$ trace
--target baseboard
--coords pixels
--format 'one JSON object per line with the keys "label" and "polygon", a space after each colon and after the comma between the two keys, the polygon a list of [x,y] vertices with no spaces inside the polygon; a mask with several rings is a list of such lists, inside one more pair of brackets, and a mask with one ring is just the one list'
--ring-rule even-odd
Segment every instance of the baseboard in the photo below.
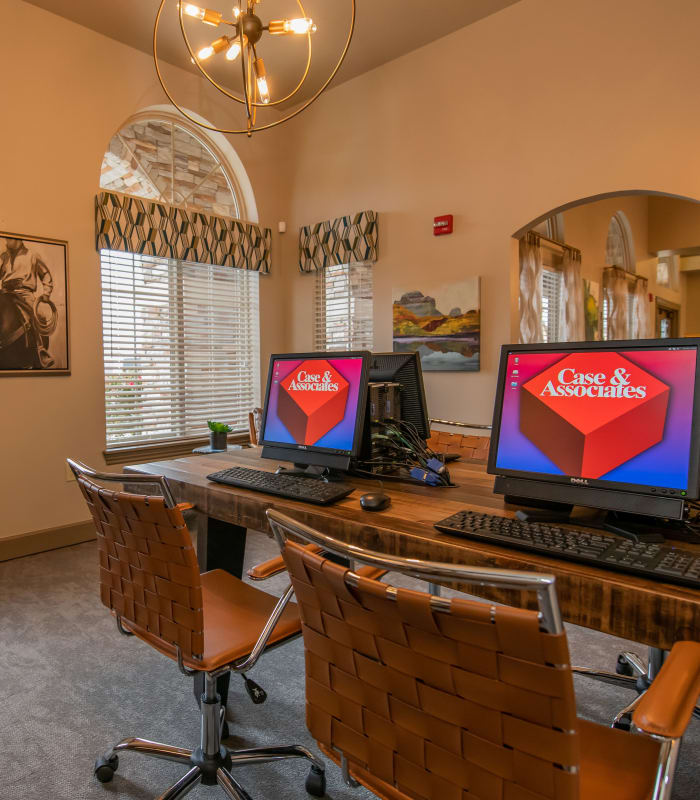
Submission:
{"label": "baseboard", "polygon": [[92,520],[68,525],[0,539],[0,562],[93,540],[97,537]]}

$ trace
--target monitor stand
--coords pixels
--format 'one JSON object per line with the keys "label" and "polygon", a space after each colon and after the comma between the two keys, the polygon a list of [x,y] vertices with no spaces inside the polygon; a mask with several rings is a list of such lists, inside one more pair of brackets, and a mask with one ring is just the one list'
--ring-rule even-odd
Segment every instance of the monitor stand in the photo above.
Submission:
{"label": "monitor stand", "polygon": [[310,478],[319,480],[325,482],[341,482],[347,478],[346,474],[340,470],[334,468],[294,462],[293,468],[280,466],[275,470],[275,474],[280,474]]}
{"label": "monitor stand", "polygon": [[[673,531],[668,524],[662,525],[660,519],[655,526],[653,517],[623,512],[605,511],[566,504],[534,500],[527,498],[505,495],[506,504],[519,506],[516,516],[520,521],[539,522],[559,522],[599,529],[616,534],[637,543],[664,543],[665,537],[658,527],[668,527],[669,534]],[[673,530],[674,538],[678,537],[679,530]]]}

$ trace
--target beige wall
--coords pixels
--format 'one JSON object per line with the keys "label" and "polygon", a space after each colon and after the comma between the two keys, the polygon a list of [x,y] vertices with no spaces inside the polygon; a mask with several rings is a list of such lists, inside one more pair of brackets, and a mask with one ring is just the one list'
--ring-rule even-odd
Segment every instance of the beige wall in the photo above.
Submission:
{"label": "beige wall", "polygon": [[[700,127],[700,107],[695,101],[700,58],[695,39],[700,23],[700,5],[694,0],[617,0],[526,0],[330,91],[294,121],[272,133],[233,142],[253,182],[262,221],[287,218],[289,234],[274,237],[274,277],[262,282],[263,352],[310,347],[313,278],[297,274],[295,232],[299,225],[370,207],[380,212],[380,258],[375,271],[375,347],[391,348],[391,289],[396,283],[417,282],[426,275],[448,281],[481,274],[483,321],[482,371],[477,374],[431,373],[426,380],[431,413],[473,422],[490,422],[499,346],[511,340],[514,317],[511,295],[517,275],[517,250],[511,234],[539,216],[570,201],[607,192],[640,189],[700,198],[697,132]],[[86,518],[73,484],[65,484],[63,458],[70,453],[99,464],[104,435],[98,268],[93,242],[92,205],[102,154],[113,131],[136,110],[163,101],[149,57],[16,0],[3,0],[0,10],[0,61],[4,115],[0,135],[0,229],[62,237],[71,241],[72,377],[0,379],[0,493],[2,536],[64,524]],[[179,75],[187,105],[213,117],[193,78]],[[432,237],[432,217],[445,213],[455,214],[455,234],[439,238]],[[27,445],[38,426],[42,445]],[[680,118],[683,126],[670,126],[664,121]],[[39,486],[46,501],[33,499]]]}
{"label": "beige wall", "polygon": [[[156,83],[151,57],[18,0],[2,0],[0,7],[0,61],[2,116],[0,131],[0,230],[67,239],[70,247],[70,333],[72,372],[71,377],[0,378],[0,538],[77,522],[88,517],[75,483],[66,482],[64,459],[68,454],[103,468],[104,424],[103,368],[101,342],[99,261],[94,244],[93,199],[97,190],[102,157],[111,136],[130,115],[166,99]],[[275,226],[287,204],[284,189],[285,139],[274,134],[264,139],[237,137],[233,143],[252,181],[261,222]],[[263,355],[280,348],[285,328],[285,304],[279,300],[282,283],[280,265],[271,277],[261,277],[261,347]],[[208,117],[216,116],[216,109],[198,94],[197,80],[175,69],[168,70],[189,107]],[[272,249],[280,247],[275,231]]]}
{"label": "beige wall", "polygon": [[667,250],[674,250],[693,249],[697,251],[700,246],[700,203],[695,203],[680,199],[659,197],[649,197],[649,246],[651,251],[656,252]]}
{"label": "beige wall", "polygon": [[689,336],[700,336],[700,271],[693,271],[681,274],[681,283],[685,299],[683,316],[681,320],[685,334]]}

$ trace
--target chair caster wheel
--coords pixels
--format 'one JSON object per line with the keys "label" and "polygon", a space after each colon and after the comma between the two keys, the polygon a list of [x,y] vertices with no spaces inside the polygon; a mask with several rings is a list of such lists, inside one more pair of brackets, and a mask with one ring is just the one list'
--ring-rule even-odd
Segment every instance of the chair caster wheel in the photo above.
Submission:
{"label": "chair caster wheel", "polygon": [[117,755],[113,755],[110,759],[103,756],[100,757],[95,761],[94,774],[98,781],[102,783],[107,783],[111,781],[118,767],[119,761]]}
{"label": "chair caster wheel", "polygon": [[325,796],[326,790],[326,780],[325,771],[312,766],[307,777],[305,784],[306,792],[312,796],[321,798]]}
{"label": "chair caster wheel", "polygon": [[617,659],[616,669],[616,673],[624,676],[633,677],[635,673],[632,667],[623,656],[619,655]]}

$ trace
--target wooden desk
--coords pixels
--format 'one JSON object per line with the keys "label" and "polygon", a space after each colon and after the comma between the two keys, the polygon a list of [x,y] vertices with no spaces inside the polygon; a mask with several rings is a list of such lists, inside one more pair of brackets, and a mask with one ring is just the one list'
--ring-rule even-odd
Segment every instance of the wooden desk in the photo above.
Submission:
{"label": "wooden desk", "polygon": [[[449,466],[456,488],[433,488],[386,481],[385,490],[392,496],[392,505],[383,512],[364,512],[359,505],[359,494],[377,487],[375,480],[351,480],[358,488],[351,496],[331,506],[317,506],[208,482],[205,475],[235,465],[274,470],[278,463],[261,459],[259,449],[253,448],[227,454],[198,456],[131,466],[127,471],[166,475],[178,501],[191,501],[207,518],[207,526],[200,534],[198,553],[202,569],[223,567],[240,576],[246,529],[268,531],[265,509],[273,507],[342,540],[392,554],[455,563],[545,572],[555,574],[563,619],[579,625],[668,650],[676,639],[700,639],[700,592],[691,589],[473,541],[440,533],[433,528],[433,523],[465,507],[512,517],[513,512],[506,509],[502,497],[492,493],[493,480],[482,465],[456,462]],[[700,546],[681,545],[700,552]]]}

